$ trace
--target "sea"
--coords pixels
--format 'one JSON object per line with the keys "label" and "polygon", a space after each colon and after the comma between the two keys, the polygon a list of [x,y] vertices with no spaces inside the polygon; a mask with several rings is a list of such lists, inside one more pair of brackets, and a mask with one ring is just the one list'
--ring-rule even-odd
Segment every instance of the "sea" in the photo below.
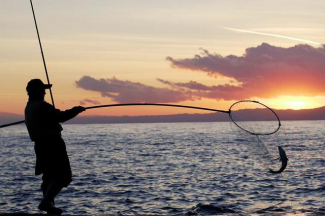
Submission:
{"label": "sea", "polygon": [[[287,168],[282,174],[272,174],[261,162],[261,156],[247,148],[250,143],[245,142],[230,122],[197,123],[95,124],[65,124],[62,134],[67,146],[73,174],[73,182],[57,196],[55,205],[63,209],[65,215],[325,215],[325,121],[284,121],[280,130],[281,136],[274,136],[268,144],[271,149],[281,145],[286,152],[289,159]],[[42,177],[34,175],[35,158],[33,144],[30,140],[25,125],[19,125],[0,129],[0,214],[41,214],[37,207],[42,198],[40,187]]]}

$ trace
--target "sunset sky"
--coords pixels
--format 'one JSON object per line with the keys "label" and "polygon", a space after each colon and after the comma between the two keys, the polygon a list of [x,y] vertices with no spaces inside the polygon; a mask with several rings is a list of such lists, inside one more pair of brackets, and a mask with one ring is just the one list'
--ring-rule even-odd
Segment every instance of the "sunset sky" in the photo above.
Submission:
{"label": "sunset sky", "polygon": [[[325,106],[325,23],[325,0],[270,0],[231,0],[227,1],[209,0],[117,0],[34,0],[33,2],[54,97],[56,108],[65,109],[78,105],[89,106],[104,104],[140,102],[178,104],[219,109],[228,109],[235,101],[247,99],[257,100],[277,109],[301,109]],[[28,80],[35,78],[46,79],[29,0],[0,0],[0,112],[22,114],[28,98],[25,89]],[[91,110],[82,115],[157,115],[183,113],[199,113],[200,111],[174,108],[140,107],[127,107]],[[50,102],[49,93],[45,99]]]}

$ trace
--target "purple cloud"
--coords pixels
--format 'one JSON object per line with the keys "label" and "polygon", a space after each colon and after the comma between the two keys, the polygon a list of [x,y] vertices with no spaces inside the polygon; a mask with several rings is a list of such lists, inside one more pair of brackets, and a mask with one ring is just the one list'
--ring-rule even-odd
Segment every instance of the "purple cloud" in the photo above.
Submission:
{"label": "purple cloud", "polygon": [[198,98],[207,98],[221,100],[219,99],[230,100],[240,100],[244,98],[242,97],[248,98],[250,97],[248,92],[244,92],[244,88],[235,86],[227,85],[209,86],[196,82],[197,81],[192,81],[185,83],[177,83],[160,79],[156,79],[159,81],[175,89],[180,89],[184,91],[191,91],[191,94],[197,97]]}
{"label": "purple cloud", "polygon": [[133,82],[125,80],[119,80],[114,77],[109,79],[96,79],[89,76],[83,76],[82,78],[75,82],[77,87],[88,90],[101,93],[102,96],[110,98],[115,101],[121,103],[139,102],[156,103],[164,103],[179,102],[189,100],[193,100],[196,98],[188,92],[180,90],[176,90],[165,88],[158,88],[142,84],[138,82]]}

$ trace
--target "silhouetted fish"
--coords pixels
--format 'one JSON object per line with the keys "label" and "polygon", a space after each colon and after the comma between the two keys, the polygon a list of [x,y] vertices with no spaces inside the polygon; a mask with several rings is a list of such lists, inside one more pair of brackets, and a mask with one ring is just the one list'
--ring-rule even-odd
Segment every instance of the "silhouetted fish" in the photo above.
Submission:
{"label": "silhouetted fish", "polygon": [[276,171],[275,171],[271,169],[269,169],[271,173],[279,173],[283,172],[286,168],[287,167],[287,163],[288,159],[284,150],[281,146],[278,146],[279,154],[280,155],[279,160],[280,161],[282,162],[282,165],[280,169]]}

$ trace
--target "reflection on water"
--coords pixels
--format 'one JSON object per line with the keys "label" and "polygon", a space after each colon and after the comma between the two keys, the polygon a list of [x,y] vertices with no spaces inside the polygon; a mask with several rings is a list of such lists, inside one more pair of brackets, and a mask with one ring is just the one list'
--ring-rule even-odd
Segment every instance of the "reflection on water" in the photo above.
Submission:
{"label": "reflection on water", "polygon": [[[57,206],[62,206],[66,214],[189,214],[231,214],[302,213],[325,214],[325,192],[324,121],[303,121],[299,122],[283,122],[284,135],[279,138],[289,157],[289,165],[286,171],[278,176],[267,172],[247,150],[236,133],[232,129],[229,123],[186,123],[164,124],[121,124],[99,125],[64,125],[64,134],[75,180],[70,186],[62,191],[57,200]],[[14,213],[18,212],[39,213],[37,205],[41,197],[40,178],[33,175],[34,160],[33,144],[30,142],[24,125],[1,129],[0,148],[1,157],[0,190],[0,212]]]}

